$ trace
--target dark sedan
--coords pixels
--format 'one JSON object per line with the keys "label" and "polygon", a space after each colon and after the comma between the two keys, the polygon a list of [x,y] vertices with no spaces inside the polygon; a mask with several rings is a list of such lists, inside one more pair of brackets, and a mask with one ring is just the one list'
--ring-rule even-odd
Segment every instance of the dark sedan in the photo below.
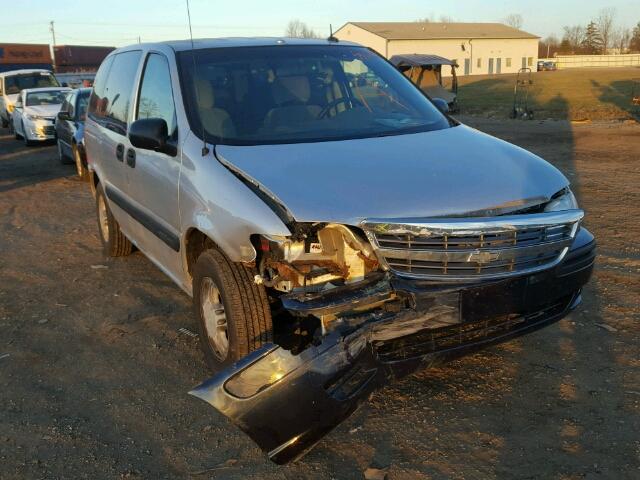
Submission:
{"label": "dark sedan", "polygon": [[56,124],[57,145],[59,158],[62,163],[75,163],[78,175],[83,179],[88,178],[86,154],[84,146],[84,126],[87,107],[92,88],[81,88],[69,92],[58,114]]}
{"label": "dark sedan", "polygon": [[557,66],[555,62],[549,61],[539,61],[537,65],[537,70],[540,71],[555,71],[557,70]]}

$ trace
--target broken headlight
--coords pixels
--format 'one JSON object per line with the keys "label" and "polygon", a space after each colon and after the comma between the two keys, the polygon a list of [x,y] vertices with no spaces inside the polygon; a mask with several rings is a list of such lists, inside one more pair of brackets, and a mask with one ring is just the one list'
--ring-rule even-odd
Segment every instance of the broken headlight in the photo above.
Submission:
{"label": "broken headlight", "polygon": [[299,288],[308,289],[332,288],[329,286],[354,282],[364,279],[369,272],[377,268],[378,263],[372,248],[366,238],[345,225],[335,224],[300,224],[296,233],[288,238],[261,237],[259,247],[261,254],[259,265],[259,276],[255,277],[257,282],[284,292],[290,292]]}
{"label": "broken headlight", "polygon": [[546,212],[552,212],[570,210],[577,209],[578,207],[577,201],[574,195],[568,187],[561,191],[556,194],[546,206],[544,210]]}

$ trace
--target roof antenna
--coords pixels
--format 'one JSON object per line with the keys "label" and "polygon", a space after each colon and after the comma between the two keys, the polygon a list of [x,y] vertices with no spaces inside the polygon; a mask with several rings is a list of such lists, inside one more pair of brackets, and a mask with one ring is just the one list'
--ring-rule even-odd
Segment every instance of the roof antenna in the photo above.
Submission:
{"label": "roof antenna", "polygon": [[339,42],[339,39],[333,35],[332,26],[330,23],[330,35],[327,40],[330,42]]}
{"label": "roof antenna", "polygon": [[[200,106],[199,88],[198,84],[196,80],[198,78],[197,73],[197,66],[195,58],[193,37],[192,32],[191,18],[190,15],[189,0],[186,0],[186,4],[188,17],[189,30],[190,34],[191,50],[191,54],[193,65],[193,72],[196,101],[199,110]],[[206,156],[210,151],[206,143],[204,126],[201,120],[203,147],[201,152],[202,156]]]}

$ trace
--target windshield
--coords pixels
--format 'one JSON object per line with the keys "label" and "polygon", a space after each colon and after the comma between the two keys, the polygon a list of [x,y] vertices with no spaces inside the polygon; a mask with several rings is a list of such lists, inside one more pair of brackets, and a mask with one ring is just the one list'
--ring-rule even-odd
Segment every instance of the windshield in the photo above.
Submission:
{"label": "windshield", "polygon": [[58,82],[54,76],[47,72],[43,72],[39,73],[36,73],[17,75],[5,77],[5,88],[6,94],[16,94],[25,89],[40,88],[55,87],[60,86]]}
{"label": "windshield", "polygon": [[406,134],[448,128],[451,123],[425,96],[391,65],[378,55],[365,48],[339,45],[301,46],[275,46],[195,50],[196,75],[191,51],[181,52],[178,58],[185,100],[194,132],[203,131],[207,140],[213,143],[240,145],[307,142]]}
{"label": "windshield", "polygon": [[65,97],[69,90],[65,90],[63,91],[47,91],[27,93],[26,100],[26,106],[53,105],[57,104],[61,104],[65,99]]}

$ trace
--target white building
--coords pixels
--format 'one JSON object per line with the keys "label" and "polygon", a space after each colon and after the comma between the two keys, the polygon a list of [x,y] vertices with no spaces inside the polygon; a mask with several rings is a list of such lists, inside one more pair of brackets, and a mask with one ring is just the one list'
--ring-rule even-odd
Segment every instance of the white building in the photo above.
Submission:
{"label": "white building", "polygon": [[516,73],[520,68],[529,67],[535,71],[537,62],[539,37],[535,35],[498,23],[440,23],[400,22],[349,22],[333,34],[339,39],[356,42],[371,48],[387,58],[397,54],[434,54],[456,61],[459,66],[457,75],[469,75],[507,73]]}

